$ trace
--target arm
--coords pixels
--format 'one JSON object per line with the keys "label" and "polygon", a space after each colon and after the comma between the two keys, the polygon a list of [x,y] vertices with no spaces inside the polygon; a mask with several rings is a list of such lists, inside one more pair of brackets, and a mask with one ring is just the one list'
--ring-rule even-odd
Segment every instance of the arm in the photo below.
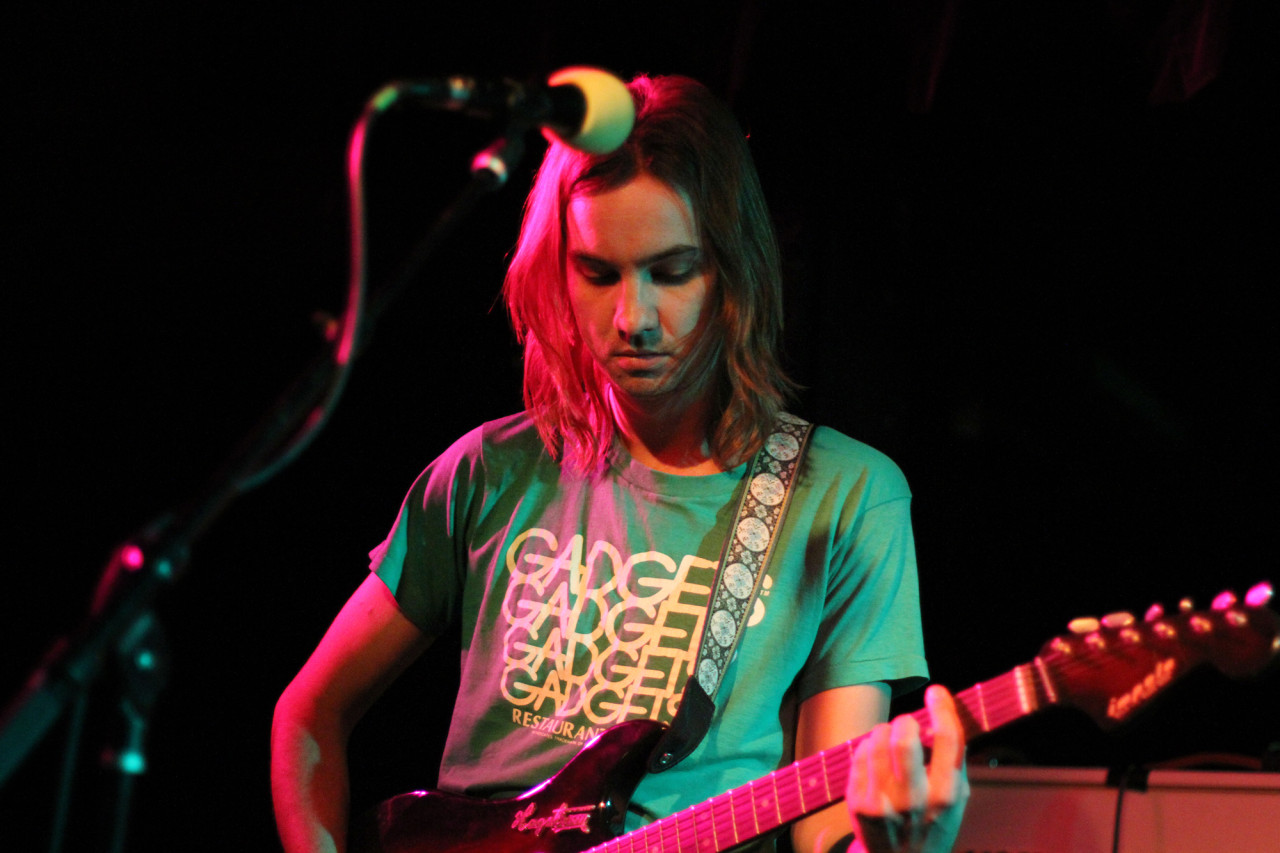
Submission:
{"label": "arm", "polygon": [[357,721],[392,681],[429,646],[431,639],[401,614],[389,590],[376,575],[370,574],[346,603],[307,662],[282,694],[275,708],[271,742],[272,791],[277,825],[287,853],[315,853],[345,850],[348,806],[347,740]]}
{"label": "arm", "polygon": [[815,695],[800,706],[795,753],[799,758],[871,731],[855,750],[844,806],[835,805],[798,823],[792,833],[796,851],[823,853],[852,832],[854,821],[859,825],[858,837],[849,849],[855,851],[918,851],[922,853],[949,853],[955,841],[970,791],[964,767],[964,736],[950,695],[943,687],[931,686],[925,694],[934,733],[932,755],[926,768],[918,723],[907,714],[886,725],[889,691],[885,684],[868,684],[829,690]]}
{"label": "arm", "polygon": [[[852,739],[871,730],[888,719],[890,694],[889,686],[880,682],[830,689],[818,693],[801,703],[798,712],[795,755],[799,759]],[[853,832],[849,809],[844,804],[837,803],[798,822],[792,830],[793,846],[798,853],[825,853],[838,841]]]}

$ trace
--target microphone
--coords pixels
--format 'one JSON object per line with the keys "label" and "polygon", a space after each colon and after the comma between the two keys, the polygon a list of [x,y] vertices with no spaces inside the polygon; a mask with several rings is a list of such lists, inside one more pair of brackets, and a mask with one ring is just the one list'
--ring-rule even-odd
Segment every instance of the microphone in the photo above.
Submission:
{"label": "microphone", "polygon": [[565,68],[551,74],[545,83],[483,80],[464,76],[405,82],[398,87],[404,95],[425,105],[485,117],[505,118],[517,125],[540,126],[545,137],[585,152],[595,154],[610,153],[622,145],[631,131],[634,121],[634,102],[624,83],[614,75],[596,68],[579,66]]}

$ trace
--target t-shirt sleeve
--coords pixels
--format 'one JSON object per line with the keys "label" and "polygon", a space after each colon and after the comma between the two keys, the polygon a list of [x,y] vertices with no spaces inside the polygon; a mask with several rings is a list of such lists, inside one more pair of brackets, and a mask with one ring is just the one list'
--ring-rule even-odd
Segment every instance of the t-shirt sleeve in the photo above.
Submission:
{"label": "t-shirt sleeve", "polygon": [[896,696],[917,688],[927,682],[928,670],[924,656],[915,550],[910,514],[911,495],[899,470],[885,457],[879,471],[840,512],[828,573],[823,612],[811,654],[798,684],[800,700],[826,689],[876,681],[888,682]]}
{"label": "t-shirt sleeve", "polygon": [[371,569],[388,587],[405,617],[428,633],[438,634],[457,622],[466,570],[465,534],[477,496],[483,491],[479,429],[462,438],[429,465],[413,484],[387,537],[370,552]]}

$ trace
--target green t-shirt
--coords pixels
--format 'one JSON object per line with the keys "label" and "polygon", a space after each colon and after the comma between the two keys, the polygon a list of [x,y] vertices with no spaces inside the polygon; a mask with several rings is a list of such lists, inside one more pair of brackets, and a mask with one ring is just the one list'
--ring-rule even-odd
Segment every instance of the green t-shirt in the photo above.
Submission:
{"label": "green t-shirt", "polygon": [[[387,539],[373,553],[373,568],[392,591],[406,617],[434,636],[459,625],[462,637],[461,684],[442,762],[440,788],[480,796],[512,796],[555,774],[591,737],[627,718],[672,719],[693,664],[718,561],[746,466],[719,474],[689,477],[658,473],[623,455],[597,479],[570,474],[548,456],[528,416],[517,415],[475,428],[432,463],[415,482]],[[876,681],[890,682],[897,692],[919,686],[927,676],[920,626],[909,489],[900,471],[886,456],[833,430],[815,429],[759,598],[715,699],[717,708],[710,731],[691,756],[671,770],[646,776],[632,800],[653,814],[666,815],[768,773],[789,761],[796,704],[824,689]]]}

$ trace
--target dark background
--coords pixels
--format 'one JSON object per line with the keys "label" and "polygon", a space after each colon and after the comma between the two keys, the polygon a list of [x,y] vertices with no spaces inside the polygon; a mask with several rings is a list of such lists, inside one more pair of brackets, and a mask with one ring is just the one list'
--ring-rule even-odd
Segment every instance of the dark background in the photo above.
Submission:
{"label": "dark background", "polygon": [[[900,463],[913,485],[926,637],[935,678],[957,689],[1026,661],[1072,617],[1214,594],[1280,576],[1272,548],[1277,510],[1276,254],[1275,15],[1246,2],[913,2],[900,5],[753,2],[711,10],[689,1],[628,7],[560,2],[485,5],[467,13],[426,3],[47,4],[6,15],[6,288],[5,591],[0,599],[0,700],[8,701],[51,643],[79,622],[112,547],[195,492],[321,345],[311,315],[341,310],[348,261],[343,149],[364,100],[389,79],[452,73],[529,77],[571,64],[698,76],[732,102],[750,136],[788,258],[788,360],[806,389],[796,410],[878,446]],[[465,428],[519,408],[519,360],[496,297],[538,145],[527,163],[437,256],[375,335],[330,426],[295,466],[233,505],[196,544],[187,574],[159,599],[174,665],[149,736],[150,767],[134,793],[131,850],[274,849],[266,760],[272,703],[353,588],[416,473]],[[1105,737],[1073,712],[1051,713],[993,737],[978,750],[1048,764],[1149,764],[1206,752],[1259,758],[1280,736],[1280,690],[1274,670],[1258,684],[1197,677],[1130,729]],[[369,143],[373,278],[381,280],[467,176],[467,163],[501,128],[450,113],[390,114]],[[432,783],[455,651],[442,643],[362,726],[355,748],[357,802]],[[70,849],[103,849],[114,786],[93,759],[119,738],[111,667],[91,695]],[[9,850],[42,849],[65,726],[58,726],[0,791],[0,829]]]}

